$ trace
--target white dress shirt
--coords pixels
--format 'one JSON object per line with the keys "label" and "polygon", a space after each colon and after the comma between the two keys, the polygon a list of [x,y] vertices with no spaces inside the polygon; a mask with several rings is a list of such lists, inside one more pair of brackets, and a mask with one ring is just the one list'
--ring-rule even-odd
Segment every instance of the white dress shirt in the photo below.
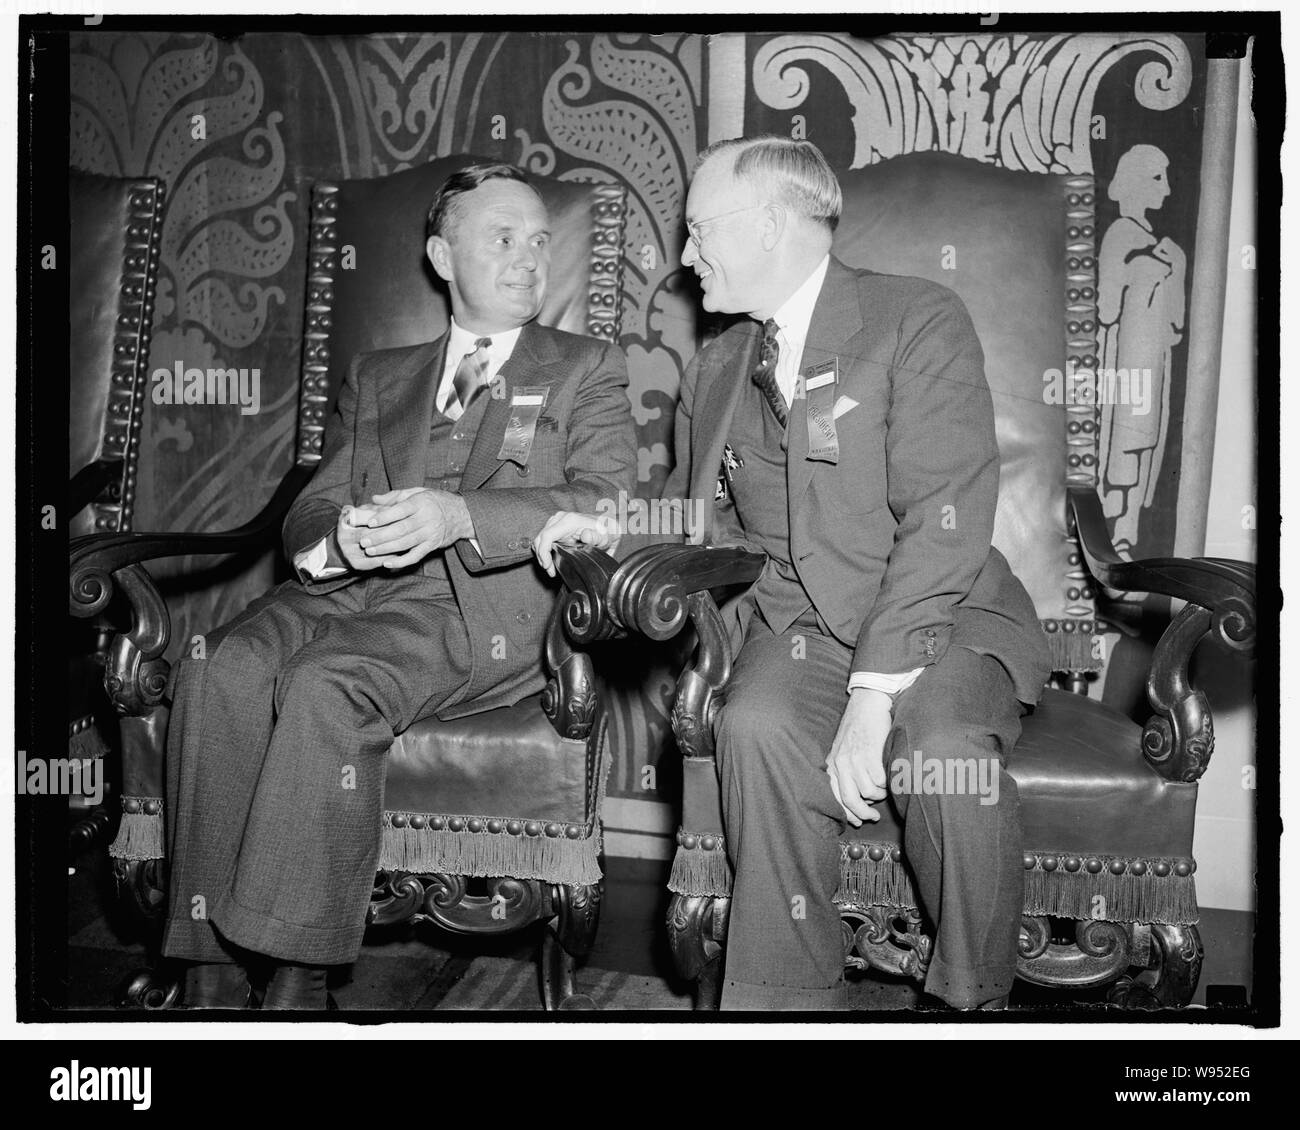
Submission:
{"label": "white dress shirt", "polygon": [[[488,385],[495,379],[512,354],[523,327],[488,335],[471,332],[458,324],[453,317],[451,322],[445,360],[435,397],[435,407],[452,421],[458,420],[464,411],[454,396],[454,378],[461,361],[466,355],[476,353],[476,341],[487,336],[492,342],[488,349],[488,364],[481,378],[481,384]],[[330,534],[295,555],[293,563],[298,570],[315,580],[324,580],[347,573],[350,568],[336,557],[331,561]],[[470,539],[476,550],[478,543]]]}
{"label": "white dress shirt", "polygon": [[488,365],[483,375],[481,384],[491,384],[512,354],[523,327],[492,334],[477,334],[460,326],[452,318],[445,362],[435,399],[435,408],[453,420],[459,419],[462,409],[453,397],[455,374],[463,358],[476,351],[476,341],[486,336],[492,343],[488,350]]}
{"label": "white dress shirt", "polygon": [[[788,410],[792,404],[799,375],[802,357],[814,309],[824,283],[829,264],[828,253],[801,285],[778,309],[773,316],[778,328],[777,336],[779,351],[776,373],[776,380]],[[911,671],[899,674],[889,674],[869,672],[853,672],[848,683],[849,690],[860,688],[872,689],[893,695],[907,689],[916,679],[924,668],[919,667]]]}

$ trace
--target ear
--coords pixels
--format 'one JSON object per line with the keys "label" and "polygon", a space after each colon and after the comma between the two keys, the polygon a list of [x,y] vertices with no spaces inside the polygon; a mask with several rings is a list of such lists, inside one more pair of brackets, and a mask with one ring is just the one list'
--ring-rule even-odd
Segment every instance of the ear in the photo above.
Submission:
{"label": "ear", "polygon": [[779,243],[787,228],[789,217],[785,208],[778,204],[767,204],[761,213],[760,228],[760,242],[764,251],[770,251]]}
{"label": "ear", "polygon": [[451,283],[453,275],[450,244],[443,236],[430,236],[426,243],[426,254],[436,273],[445,281]]}

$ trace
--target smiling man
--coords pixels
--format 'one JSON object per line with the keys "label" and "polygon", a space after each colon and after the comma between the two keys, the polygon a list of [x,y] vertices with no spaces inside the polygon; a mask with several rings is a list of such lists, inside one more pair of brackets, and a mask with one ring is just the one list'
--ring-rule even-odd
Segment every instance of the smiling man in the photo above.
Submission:
{"label": "smiling man", "polygon": [[[721,1005],[731,1009],[832,1009],[846,1006],[840,919],[833,898],[840,883],[841,831],[875,823],[882,805],[895,805],[904,825],[904,856],[923,909],[938,926],[925,989],[957,1009],[1002,1003],[1014,978],[1022,893],[1018,794],[1005,766],[1019,735],[1021,714],[1039,698],[1050,664],[1033,604],[992,543],[1000,458],[981,348],[966,310],[952,292],[927,281],[848,268],[830,253],[841,208],[840,186],[819,150],[809,142],[767,137],[723,141],[702,153],[687,199],[683,265],[695,271],[706,311],[745,315],[695,357],[683,377],[675,434],[675,466],[665,496],[713,500],[697,539],[761,551],[768,562],[753,587],[721,608],[737,658],[714,729],[728,854],[734,873]],[[988,789],[910,787],[889,768],[918,754],[944,781],[966,779],[947,770],[982,766]],[[556,540],[611,540],[594,517],[558,513],[539,534],[537,552],[546,561]]]}
{"label": "smiling man", "polygon": [[356,959],[379,852],[386,752],[396,735],[422,716],[457,717],[516,702],[543,687],[543,635],[556,592],[530,558],[530,541],[557,507],[589,510],[635,485],[636,455],[623,355],[614,347],[537,325],[550,262],[549,220],[543,201],[517,168],[482,164],[455,173],[440,189],[428,213],[426,254],[450,293],[451,326],[439,340],[423,345],[359,355],[348,368],[317,473],[287,515],[283,542],[297,574],[208,639],[206,659],[184,659],[176,668],[168,749],[170,897],[163,952],[191,962],[184,999],[192,1007],[242,1007],[249,996],[247,965],[260,954],[276,960],[263,1009],[324,1008],[326,968]]}

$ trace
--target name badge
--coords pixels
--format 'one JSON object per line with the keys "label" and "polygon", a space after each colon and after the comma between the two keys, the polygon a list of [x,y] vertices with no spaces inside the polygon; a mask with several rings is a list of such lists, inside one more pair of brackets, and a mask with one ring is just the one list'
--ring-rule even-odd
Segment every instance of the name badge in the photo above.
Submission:
{"label": "name badge", "polygon": [[512,390],[510,414],[502,444],[496,458],[500,460],[510,460],[522,465],[527,463],[536,432],[538,419],[547,401],[549,386],[535,387],[517,387]]}
{"label": "name badge", "polygon": [[803,374],[803,386],[807,401],[806,412],[808,439],[808,459],[828,462],[834,464],[838,463],[839,448],[834,413],[835,392],[838,381],[838,357],[808,370]]}

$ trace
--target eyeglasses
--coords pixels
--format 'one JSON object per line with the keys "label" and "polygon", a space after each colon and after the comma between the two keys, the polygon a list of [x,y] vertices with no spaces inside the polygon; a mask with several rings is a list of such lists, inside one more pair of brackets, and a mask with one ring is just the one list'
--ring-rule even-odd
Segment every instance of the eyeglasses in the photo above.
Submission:
{"label": "eyeglasses", "polygon": [[767,204],[755,204],[715,215],[702,220],[686,223],[689,238],[698,251],[701,246],[702,237],[700,231],[703,226],[734,215],[764,207]]}

